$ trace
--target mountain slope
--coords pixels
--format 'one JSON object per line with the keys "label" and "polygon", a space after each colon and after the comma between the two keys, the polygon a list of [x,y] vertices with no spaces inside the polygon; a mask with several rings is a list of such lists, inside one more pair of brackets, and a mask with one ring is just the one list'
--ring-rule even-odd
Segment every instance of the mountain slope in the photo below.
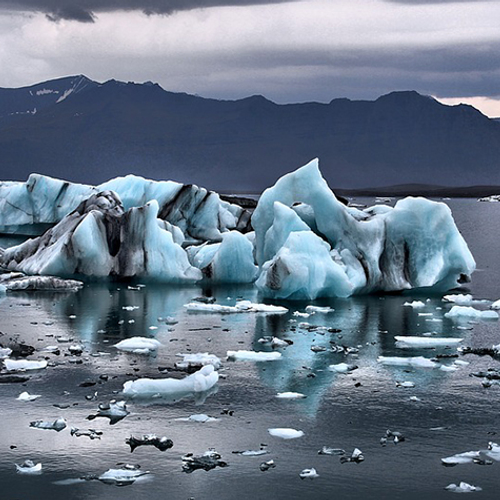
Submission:
{"label": "mountain slope", "polygon": [[[500,123],[489,119],[472,107],[464,105],[450,107],[415,92],[393,92],[374,101],[355,101],[336,99],[327,104],[312,103],[277,105],[259,95],[236,101],[221,101],[185,94],[168,92],[154,84],[136,84],[110,81],[100,85],[82,77],[70,77],[27,88],[36,98],[36,114],[13,114],[15,109],[27,111],[31,104],[23,88],[25,100],[10,100],[4,96],[12,89],[0,89],[0,179],[23,179],[33,171],[77,181],[96,183],[111,177],[131,172],[154,178],[170,178],[222,190],[259,191],[274,182],[276,178],[318,156],[325,176],[332,186],[350,188],[396,184],[420,183],[445,185],[500,184]],[[52,88],[60,93],[39,92]]]}

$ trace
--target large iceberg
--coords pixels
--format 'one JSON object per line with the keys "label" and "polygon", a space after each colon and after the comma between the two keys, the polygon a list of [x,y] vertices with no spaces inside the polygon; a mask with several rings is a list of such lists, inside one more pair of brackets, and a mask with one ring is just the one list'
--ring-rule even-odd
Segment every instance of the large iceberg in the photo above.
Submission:
{"label": "large iceberg", "polygon": [[275,185],[263,193],[252,216],[252,224],[255,231],[256,259],[262,271],[256,284],[265,296],[276,298],[309,299],[326,296],[347,296],[352,294],[425,288],[447,290],[468,279],[475,268],[475,262],[463,238],[456,227],[448,205],[421,198],[406,198],[397,202],[394,208],[357,210],[338,201],[319,171],[318,160],[314,160],[305,166],[279,179]]}
{"label": "large iceberg", "polygon": [[122,204],[114,192],[108,191],[95,194],[83,202],[60,222],[41,236],[4,251],[0,257],[0,264],[8,270],[21,271],[28,274],[56,275],[65,277],[79,275],[98,277],[112,276],[153,278],[160,281],[192,282],[201,279],[201,271],[190,265],[185,250],[175,242],[176,232],[157,218],[159,207],[155,200],[148,202],[145,206],[124,211]]}
{"label": "large iceberg", "polygon": [[312,300],[321,297],[345,297],[356,294],[399,291],[420,288],[442,291],[468,280],[475,267],[475,262],[446,205],[421,198],[408,198],[398,201],[394,207],[382,206],[362,210],[347,206],[336,198],[319,171],[317,159],[284,177],[263,193],[251,218],[252,233],[248,211],[220,199],[219,195],[198,187],[167,181],[156,182],[133,176],[118,178],[96,187],[72,184],[33,174],[26,183],[0,183],[0,230],[36,224],[56,224],[39,237],[0,252],[0,269],[38,275],[108,277],[150,279],[163,282],[208,282],[255,283],[263,296],[275,299]]}
{"label": "large iceberg", "polygon": [[179,227],[189,239],[220,241],[223,233],[233,229],[245,232],[249,227],[250,213],[237,205],[221,200],[218,194],[194,185],[185,185],[171,181],[155,181],[132,175],[116,178],[97,186],[77,184],[37,174],[31,174],[26,182],[0,182],[0,233],[40,234],[40,229],[57,223],[74,210],[85,200],[103,191],[113,191],[122,202],[125,210],[135,207],[140,207],[153,200],[157,201],[159,218]]}

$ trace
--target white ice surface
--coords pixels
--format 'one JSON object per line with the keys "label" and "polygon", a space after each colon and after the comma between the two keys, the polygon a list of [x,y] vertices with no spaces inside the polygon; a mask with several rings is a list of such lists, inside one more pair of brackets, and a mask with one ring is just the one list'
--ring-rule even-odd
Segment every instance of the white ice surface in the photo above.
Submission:
{"label": "white ice surface", "polygon": [[158,340],[150,338],[140,337],[133,337],[122,340],[113,346],[119,350],[130,352],[144,353],[146,354],[150,352],[156,351],[161,344]]}
{"label": "white ice surface", "polygon": [[280,359],[282,355],[280,352],[260,352],[244,350],[233,351],[228,349],[227,354],[228,359],[239,361],[254,361],[258,362],[263,361],[272,361]]}
{"label": "white ice surface", "polygon": [[489,310],[479,310],[472,307],[466,306],[453,306],[451,310],[444,314],[445,317],[456,321],[466,320],[474,320],[478,319],[489,320],[495,320],[499,317],[497,312]]}
{"label": "white ice surface", "polygon": [[184,306],[189,312],[201,312],[227,314],[238,313],[261,313],[280,314],[284,314],[288,312],[287,308],[280,306],[276,306],[264,304],[253,303],[247,300],[244,300],[237,302],[235,306],[231,306],[216,304],[207,304],[199,302],[193,302],[189,303]]}
{"label": "white ice surface", "polygon": [[377,359],[378,362],[384,365],[391,366],[407,366],[419,368],[435,368],[439,366],[438,364],[434,362],[427,358],[421,356],[415,357],[393,357],[379,356]]}
{"label": "white ice surface", "polygon": [[48,363],[44,360],[38,361],[29,360],[21,359],[23,360],[4,359],[3,361],[5,369],[8,371],[25,371],[42,369],[46,368]]}
{"label": "white ice surface", "polygon": [[267,430],[272,437],[278,437],[284,439],[294,439],[302,437],[305,432],[291,428],[271,428]]}
{"label": "white ice surface", "polygon": [[395,336],[396,343],[396,347],[401,348],[423,348],[446,347],[454,347],[458,345],[464,339],[460,338],[432,337],[404,336]]}

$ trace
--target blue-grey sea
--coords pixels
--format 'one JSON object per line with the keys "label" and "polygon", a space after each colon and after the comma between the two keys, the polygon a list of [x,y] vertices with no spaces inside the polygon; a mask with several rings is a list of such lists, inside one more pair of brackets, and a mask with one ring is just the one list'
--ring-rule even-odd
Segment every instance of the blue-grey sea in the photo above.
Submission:
{"label": "blue-grey sea", "polygon": [[[31,359],[48,359],[48,368],[30,373],[28,382],[0,384],[0,500],[150,500],[363,499],[446,499],[455,495],[444,487],[462,481],[481,488],[477,498],[497,500],[500,489],[500,461],[489,465],[467,464],[444,468],[440,459],[459,453],[487,448],[489,442],[500,442],[500,384],[486,388],[470,373],[500,367],[500,360],[470,354],[440,359],[439,363],[450,367],[457,358],[468,363],[454,371],[380,365],[377,356],[432,356],[458,353],[450,348],[402,350],[396,347],[394,336],[427,334],[463,338],[462,345],[478,347],[500,344],[500,322],[454,323],[443,315],[452,307],[438,295],[382,295],[320,301],[316,304],[335,308],[333,313],[296,316],[308,304],[282,303],[291,310],[285,315],[188,313],[183,306],[199,295],[212,296],[221,304],[233,304],[239,298],[260,301],[253,287],[218,287],[210,289],[122,283],[92,283],[76,293],[11,293],[0,298],[0,345],[18,340],[38,349]],[[125,381],[141,377],[184,376],[172,369],[179,353],[210,352],[223,361],[218,384],[209,393],[174,401],[155,399],[126,402],[130,415],[112,426],[107,418],[85,419],[102,403],[123,399],[119,394]],[[459,292],[490,301],[500,299],[500,203],[481,203],[471,199],[446,200],[478,266],[471,282]],[[226,361],[227,350],[272,350],[257,341],[265,335],[294,341],[289,347],[279,349],[282,359],[266,362]],[[72,481],[96,476],[125,464],[140,466],[145,479],[126,486],[107,485],[97,480]],[[189,452],[198,455],[213,447],[228,467],[184,473],[181,457]],[[156,355],[122,354],[113,345],[131,336],[151,336],[162,342]],[[152,433],[172,439],[173,447],[163,452],[152,446],[140,446],[131,454],[126,438]],[[323,446],[344,449],[349,457],[355,448],[361,449],[365,461],[341,463],[339,456],[317,454]],[[30,421],[51,421],[64,416],[69,426],[60,432],[30,428]],[[17,474],[15,465],[27,459],[42,463],[41,475]],[[268,428],[292,428],[304,432],[301,438],[285,440],[269,435]],[[99,439],[71,436],[70,427],[103,431]],[[359,367],[347,375],[330,371],[329,365],[345,362]],[[201,412],[218,420],[204,423],[176,420]],[[286,391],[302,392],[307,398],[290,400],[277,399],[275,394]],[[396,445],[390,438],[384,447],[380,441],[390,429],[406,437]],[[320,476],[312,480],[299,478],[300,471],[314,467]],[[15,400],[22,391],[42,396],[31,403]],[[269,452],[261,456],[246,456],[232,452],[264,449]],[[80,343],[85,349],[81,356],[70,355],[68,347]],[[410,300],[423,300],[425,307],[418,309],[402,305]],[[275,467],[261,472],[260,463],[273,459]],[[41,352],[45,346],[59,346],[60,354]],[[415,387],[399,387],[401,382],[412,382]]]}

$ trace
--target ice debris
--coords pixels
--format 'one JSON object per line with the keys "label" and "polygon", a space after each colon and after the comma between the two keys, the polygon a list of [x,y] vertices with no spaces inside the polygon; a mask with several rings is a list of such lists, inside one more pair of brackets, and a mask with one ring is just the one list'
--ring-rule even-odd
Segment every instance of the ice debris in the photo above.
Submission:
{"label": "ice debris", "polygon": [[326,314],[334,312],[334,309],[330,307],[322,307],[310,305],[308,305],[305,310],[307,312],[305,313],[314,314],[318,313],[322,314]]}
{"label": "ice debris", "polygon": [[391,366],[408,366],[416,368],[434,368],[438,367],[438,364],[427,358],[421,356],[415,357],[391,357],[379,356],[377,359],[378,362],[384,365]]}
{"label": "ice debris", "polygon": [[284,314],[288,312],[287,308],[280,306],[253,303],[247,300],[243,300],[238,302],[237,302],[235,306],[222,305],[218,304],[211,304],[196,302],[187,303],[184,307],[190,312],[200,312],[225,314],[242,313],[259,313],[280,314]]}
{"label": "ice debris", "polygon": [[311,479],[311,480],[319,477],[319,475],[314,467],[309,469],[305,469],[301,471],[299,475],[301,479]]}
{"label": "ice debris", "polygon": [[30,427],[46,430],[54,430],[58,432],[62,431],[67,425],[66,419],[60,417],[52,422],[39,420],[30,422]]}
{"label": "ice debris", "polygon": [[183,357],[183,360],[175,363],[175,366],[180,369],[196,368],[200,368],[206,365],[212,365],[216,369],[220,368],[221,364],[221,360],[216,356],[212,354],[206,353],[196,353],[178,354],[175,356]]}
{"label": "ice debris", "polygon": [[355,448],[352,453],[349,457],[345,456],[341,456],[340,459],[340,463],[348,463],[350,462],[359,464],[360,463],[365,460],[364,459],[364,455],[363,455],[361,450],[357,448]]}
{"label": "ice debris", "polygon": [[271,428],[267,430],[271,436],[280,438],[285,439],[294,439],[302,437],[305,432],[291,428]]}
{"label": "ice debris", "polygon": [[19,401],[23,401],[28,402],[33,401],[41,397],[41,395],[31,395],[26,391],[24,392],[22,392],[16,399]]}
{"label": "ice debris", "polygon": [[462,493],[477,492],[482,490],[482,488],[475,486],[469,484],[465,482],[460,482],[458,485],[454,483],[452,483],[445,487],[445,491],[446,490],[457,493]]}
{"label": "ice debris", "polygon": [[404,436],[401,432],[395,431],[387,430],[385,434],[380,440],[381,445],[385,446],[387,442],[388,439],[392,439],[394,444],[405,441],[405,437]]}
{"label": "ice debris", "polygon": [[0,347],[0,360],[7,358],[12,354],[12,350],[13,349]]}
{"label": "ice debris", "polygon": [[456,305],[458,306],[453,306],[451,310],[444,314],[445,317],[456,321],[481,319],[484,320],[495,320],[499,318],[499,316],[497,312],[489,310],[479,310],[469,306],[460,306]]}
{"label": "ice debris", "polygon": [[218,419],[213,417],[211,417],[205,414],[194,414],[188,417],[184,417],[175,419],[177,421],[195,422],[202,423],[213,422],[218,421]]}
{"label": "ice debris", "polygon": [[342,363],[341,363],[333,365],[329,365],[328,369],[335,372],[340,373],[349,373],[357,369],[359,367],[357,366],[352,364]]}
{"label": "ice debris", "polygon": [[42,473],[42,463],[39,463],[35,464],[31,459],[30,461],[29,459],[24,461],[22,465],[15,464],[16,468],[16,471],[21,474],[37,475]]}
{"label": "ice debris", "polygon": [[159,437],[154,434],[147,434],[140,438],[132,436],[128,437],[125,442],[130,446],[132,453],[138,446],[153,446],[162,452],[167,450],[173,447],[173,441],[166,437]]}
{"label": "ice debris", "polygon": [[456,305],[463,306],[469,306],[472,302],[474,297],[470,294],[449,294],[451,295],[447,295],[443,296],[443,301],[456,304]]}
{"label": "ice debris", "polygon": [[4,366],[7,371],[22,371],[37,370],[46,368],[48,363],[44,360],[40,361],[22,360],[4,359],[3,362]]}
{"label": "ice debris", "polygon": [[281,392],[276,395],[276,398],[281,399],[302,399],[307,397],[307,396],[301,393],[295,392]]}
{"label": "ice debris", "polygon": [[87,417],[87,420],[93,420],[98,417],[104,417],[110,420],[110,425],[113,425],[120,421],[131,413],[127,410],[125,401],[117,401],[113,400],[106,404],[99,404],[98,410],[96,414],[92,414]]}
{"label": "ice debris", "polygon": [[274,460],[271,459],[271,460],[264,462],[261,463],[259,467],[262,472],[265,472],[271,469],[276,467]]}
{"label": "ice debris", "polygon": [[346,454],[345,449],[326,447],[328,446],[323,446],[321,450],[317,451],[319,455],[333,455],[342,456]]}
{"label": "ice debris", "polygon": [[406,302],[402,305],[404,306],[408,306],[414,308],[421,308],[425,307],[425,303],[421,301],[414,301],[410,302]]}
{"label": "ice debris", "polygon": [[186,454],[182,458],[183,464],[182,468],[184,472],[191,473],[198,469],[202,469],[206,471],[212,470],[217,467],[225,467],[229,464],[221,460],[221,455],[214,450],[215,449],[210,449],[201,455],[195,456],[191,453]]}
{"label": "ice debris", "polygon": [[258,352],[254,351],[242,350],[235,351],[229,350],[227,354],[228,359],[235,361],[254,361],[259,362],[268,361],[272,361],[280,359],[282,355],[278,352]]}
{"label": "ice debris", "polygon": [[195,392],[203,392],[208,390],[216,384],[219,378],[218,373],[212,365],[206,365],[198,371],[182,379],[164,378],[166,379],[154,379],[144,378],[125,382],[123,389],[123,394],[130,397],[139,396],[151,397],[168,394]]}
{"label": "ice debris", "polygon": [[130,352],[136,354],[150,354],[156,351],[161,344],[158,340],[150,338],[142,337],[131,337],[123,340],[114,345],[115,348],[122,351]]}
{"label": "ice debris", "polygon": [[70,431],[71,436],[82,437],[80,436],[85,436],[89,438],[91,440],[99,439],[100,441],[102,434],[103,436],[103,432],[95,429],[92,429],[82,430],[78,428],[72,427]]}
{"label": "ice debris", "polygon": [[139,480],[144,479],[151,472],[147,471],[141,471],[137,469],[133,468],[124,468],[120,469],[110,469],[98,476],[98,480],[105,484],[120,486],[125,486],[130,485],[134,483]]}
{"label": "ice debris", "polygon": [[461,338],[433,337],[404,336],[395,336],[396,343],[396,347],[405,349],[418,348],[425,348],[448,347],[454,347],[464,340]]}

